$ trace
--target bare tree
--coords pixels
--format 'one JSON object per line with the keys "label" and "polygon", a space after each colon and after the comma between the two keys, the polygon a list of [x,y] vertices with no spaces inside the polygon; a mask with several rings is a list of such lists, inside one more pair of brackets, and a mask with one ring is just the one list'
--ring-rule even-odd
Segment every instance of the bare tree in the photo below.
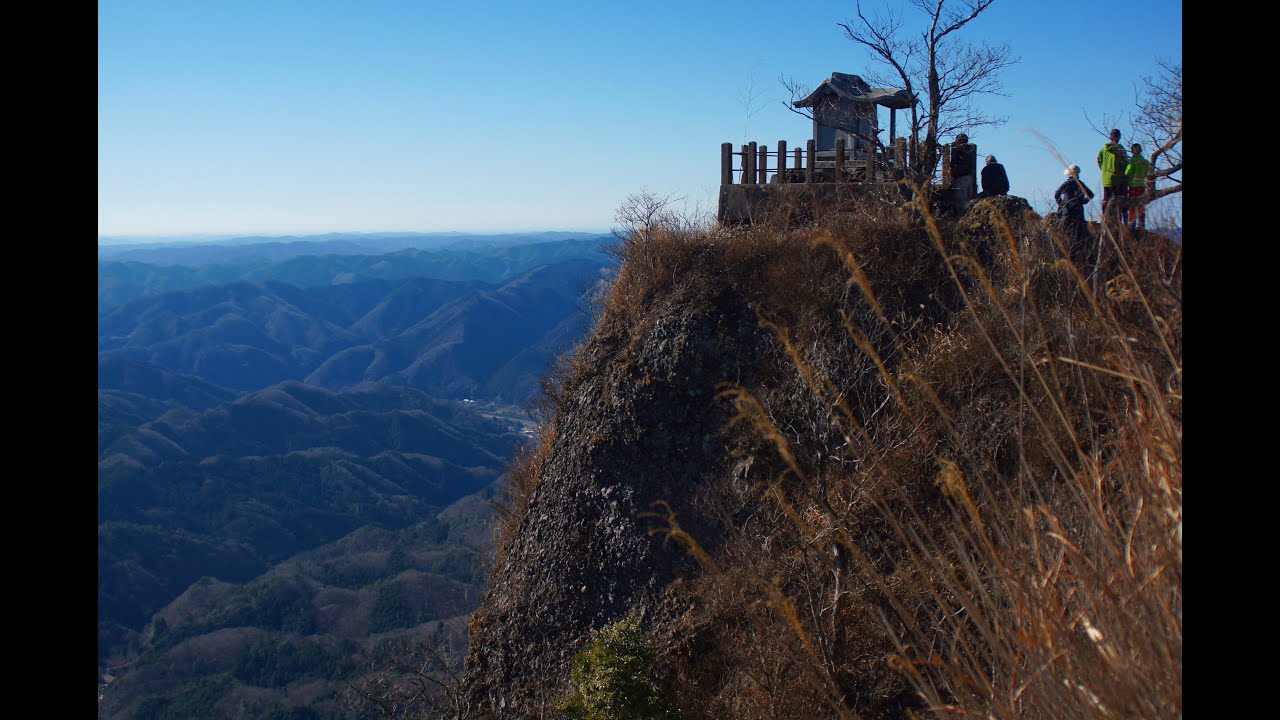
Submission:
{"label": "bare tree", "polygon": [[1182,131],[1183,125],[1182,66],[1180,61],[1176,62],[1160,60],[1156,62],[1160,69],[1156,75],[1143,77],[1136,101],[1137,110],[1134,123],[1135,137],[1140,138],[1152,149],[1149,159],[1151,164],[1147,182],[1148,192],[1142,199],[1144,205],[1163,197],[1182,192]]}
{"label": "bare tree", "polygon": [[460,695],[460,661],[440,634],[424,639],[396,638],[375,649],[365,663],[364,672],[349,683],[343,698],[344,705],[356,718],[386,720],[460,720],[468,716]]}
{"label": "bare tree", "polygon": [[[673,194],[658,195],[643,187],[639,192],[629,195],[615,213],[615,226],[611,233],[621,242],[633,237],[643,240],[651,239],[658,231],[665,230],[694,234],[707,231],[714,217],[701,202],[688,203],[686,197]],[[616,250],[621,247],[616,245],[612,248]]]}
{"label": "bare tree", "polygon": [[672,194],[659,196],[642,187],[640,192],[629,195],[615,213],[616,226],[611,233],[621,242],[637,234],[644,238],[651,236],[657,229],[677,225],[677,214],[669,207],[674,203],[683,199]]}
{"label": "bare tree", "polygon": [[771,101],[767,98],[762,98],[757,85],[757,74],[754,68],[745,87],[739,90],[738,99],[744,109],[743,142],[749,142],[749,120],[757,114]]}
{"label": "bare tree", "polygon": [[[940,160],[940,138],[977,127],[1002,125],[1008,118],[985,115],[972,102],[979,95],[1004,95],[1000,72],[1018,61],[1007,44],[995,46],[966,44],[957,33],[991,6],[994,0],[907,0],[924,17],[920,29],[909,29],[901,13],[891,9],[869,16],[858,2],[856,19],[839,24],[848,39],[870,51],[883,69],[868,71],[864,79],[874,85],[901,87],[918,100],[910,109],[907,137],[910,148],[909,178],[921,184],[931,181]],[[859,134],[856,128],[842,128],[874,144],[882,152],[885,148],[879,138]],[[793,97],[802,96],[803,86],[784,80]],[[811,118],[811,114],[796,110]]]}

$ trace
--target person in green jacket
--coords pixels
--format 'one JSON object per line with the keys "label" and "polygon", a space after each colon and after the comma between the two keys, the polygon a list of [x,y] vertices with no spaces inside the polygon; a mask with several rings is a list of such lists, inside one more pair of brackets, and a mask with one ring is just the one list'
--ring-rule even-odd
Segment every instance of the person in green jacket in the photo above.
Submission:
{"label": "person in green jacket", "polygon": [[[1128,157],[1124,148],[1120,143],[1121,132],[1117,129],[1112,129],[1109,134],[1109,142],[1098,151],[1097,158],[1097,164],[1102,173],[1101,183],[1103,190],[1101,207],[1104,219],[1110,199],[1114,197],[1124,197],[1128,196],[1126,171]],[[1122,210],[1122,221],[1127,220],[1126,213]]]}
{"label": "person in green jacket", "polygon": [[[1140,143],[1133,143],[1130,147],[1131,155],[1125,173],[1128,183],[1130,197],[1140,198],[1146,193],[1148,180],[1147,176],[1151,167],[1150,162],[1142,156],[1142,149]],[[1138,229],[1145,229],[1145,209],[1141,204],[1131,209],[1131,227]]]}

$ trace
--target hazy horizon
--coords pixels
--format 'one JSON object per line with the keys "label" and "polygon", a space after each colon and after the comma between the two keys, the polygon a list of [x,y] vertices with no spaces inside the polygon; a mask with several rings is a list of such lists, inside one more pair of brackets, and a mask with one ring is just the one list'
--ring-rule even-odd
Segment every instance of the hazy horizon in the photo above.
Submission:
{"label": "hazy horizon", "polygon": [[[153,0],[110,0],[98,6],[98,228],[99,236],[290,235],[332,232],[338,228],[408,228],[489,234],[543,228],[607,228],[628,196],[643,192],[676,199],[675,211],[714,213],[718,201],[721,143],[786,141],[795,148],[811,136],[811,121],[789,109],[784,77],[812,88],[836,72],[859,74],[874,84],[885,69],[839,29],[857,10],[844,0],[800,0],[785,7],[763,0],[594,5],[556,0],[543,3],[318,5],[291,0],[275,2],[158,3]],[[1008,119],[1002,126],[976,126],[967,133],[981,155],[994,154],[1007,169],[1013,193],[1046,213],[1066,162],[1080,165],[1083,180],[1100,194],[1095,156],[1111,126],[1129,133],[1140,78],[1157,74],[1160,60],[1182,61],[1182,4],[1145,0],[1124,3],[1084,0],[1068,12],[1046,13],[1038,3],[995,2],[961,32],[965,43],[1007,45],[1021,61],[1000,73],[1004,94],[975,97],[977,111]],[[863,3],[869,14],[896,7],[913,33],[922,17],[907,4]],[[1180,210],[1180,199],[1158,201],[1156,209]]]}
{"label": "hazy horizon", "polygon": [[345,239],[421,236],[437,237],[442,236],[492,237],[499,236],[555,234],[610,235],[612,230],[578,229],[534,229],[528,230],[480,231],[454,230],[426,231],[329,231],[282,233],[262,232],[226,233],[168,233],[102,234],[98,235],[98,246],[146,244],[216,242],[220,241],[244,239],[285,240],[289,239],[306,240],[318,238]]}

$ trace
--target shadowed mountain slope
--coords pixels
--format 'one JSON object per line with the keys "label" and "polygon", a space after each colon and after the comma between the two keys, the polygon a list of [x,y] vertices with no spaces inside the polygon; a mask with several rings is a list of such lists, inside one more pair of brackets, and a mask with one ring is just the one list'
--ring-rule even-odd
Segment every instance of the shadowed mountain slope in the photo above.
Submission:
{"label": "shadowed mountain slope", "polygon": [[336,541],[296,555],[243,584],[202,577],[157,612],[137,639],[138,653],[125,672],[108,683],[99,706],[99,716],[109,720],[180,713],[185,701],[203,691],[206,699],[197,712],[209,717],[261,717],[292,712],[319,719],[351,716],[341,696],[387,641],[403,639],[448,643],[460,650],[465,637],[465,620],[483,592],[486,555],[489,549],[487,492],[481,491],[401,530],[365,526]]}
{"label": "shadowed mountain slope", "polygon": [[100,356],[98,363],[98,456],[122,435],[172,410],[184,408],[198,410],[206,409],[235,398],[237,393],[194,377],[173,372],[151,365],[121,358]]}
{"label": "shadowed mountain slope", "polygon": [[100,652],[140,626],[159,608],[204,574],[235,583],[250,579],[290,555],[332,541],[366,524],[397,528],[417,522],[424,514],[484,487],[496,479],[506,458],[523,437],[508,423],[483,418],[455,403],[432,399],[412,389],[373,385],[336,393],[290,381],[202,411],[174,409],[120,437],[104,451],[98,467],[99,587]]}

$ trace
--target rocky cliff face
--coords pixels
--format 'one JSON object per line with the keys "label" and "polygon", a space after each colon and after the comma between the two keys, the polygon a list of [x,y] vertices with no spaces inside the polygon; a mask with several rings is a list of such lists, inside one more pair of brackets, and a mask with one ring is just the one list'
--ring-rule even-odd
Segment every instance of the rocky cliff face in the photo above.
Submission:
{"label": "rocky cliff face", "polygon": [[[841,250],[823,232],[762,232],[704,237],[661,232],[627,245],[623,265],[592,334],[558,376],[561,383],[536,462],[528,463],[533,488],[491,574],[488,596],[473,616],[464,698],[472,713],[481,717],[543,717],[552,701],[567,694],[569,660],[592,632],[638,608],[670,661],[665,673],[697,672],[699,647],[723,645],[718,626],[750,622],[735,611],[714,619],[709,607],[726,603],[704,598],[706,573],[683,544],[668,539],[672,511],[681,530],[711,556],[721,549],[724,531],[761,510],[760,489],[786,470],[773,449],[742,416],[727,390],[740,389],[761,400],[782,426],[803,425],[813,433],[789,448],[802,463],[830,463],[844,440],[833,428],[821,429],[831,409],[828,402],[814,399],[779,333],[807,347],[804,354],[857,397],[845,402],[870,417],[882,399],[874,366],[844,332],[839,308],[860,323],[871,317],[870,305],[853,284]],[[901,315],[908,306],[916,319],[947,317],[953,296],[939,280],[936,256],[919,227],[908,233],[880,238],[884,256],[872,259],[865,272],[885,283],[881,310]],[[767,539],[734,531],[737,550]],[[758,603],[759,598],[737,598],[734,602]]]}
{"label": "rocky cliff face", "polygon": [[[633,238],[591,336],[555,374],[540,446],[516,465],[501,546],[482,605],[473,616],[460,713],[471,718],[543,718],[570,690],[570,661],[593,632],[637,609],[659,652],[654,671],[682,718],[902,717],[946,704],[998,715],[1022,701],[1090,715],[1089,696],[1138,716],[1178,714],[1181,700],[1181,599],[1181,445],[1181,253],[1155,237],[1096,235],[1098,267],[1072,266],[1064,243],[1017,197],[973,202],[964,217],[935,223],[907,208],[887,206],[833,217],[803,230],[764,227],[693,234],[659,229]],[[1120,649],[1099,659],[1092,636],[1061,620],[1086,613]],[[1038,685],[1044,667],[1064,660],[1061,676],[1092,694],[1062,694],[1060,681]],[[1061,538],[1079,550],[1075,560],[1062,558]],[[1137,559],[1116,550],[1140,545],[1148,550]],[[1114,657],[1130,664],[1097,674]],[[980,688],[976,675],[998,679]]]}
{"label": "rocky cliff face", "polygon": [[[579,370],[563,389],[549,445],[525,513],[491,575],[489,596],[472,618],[467,697],[474,709],[500,716],[536,715],[548,699],[564,692],[566,663],[590,630],[597,629],[638,607],[652,617],[662,611],[664,591],[679,574],[695,571],[687,551],[649,531],[664,524],[646,514],[662,510],[653,504],[663,500],[678,512],[687,508],[705,478],[726,475],[737,460],[730,455],[725,427],[732,415],[732,405],[717,395],[726,379],[750,383],[768,342],[745,298],[728,283],[701,281],[718,273],[716,254],[709,249],[688,268],[694,281],[675,281],[662,296],[651,296],[645,316],[607,315],[574,360]],[[688,531],[713,544],[716,531],[701,518],[687,517]]]}

